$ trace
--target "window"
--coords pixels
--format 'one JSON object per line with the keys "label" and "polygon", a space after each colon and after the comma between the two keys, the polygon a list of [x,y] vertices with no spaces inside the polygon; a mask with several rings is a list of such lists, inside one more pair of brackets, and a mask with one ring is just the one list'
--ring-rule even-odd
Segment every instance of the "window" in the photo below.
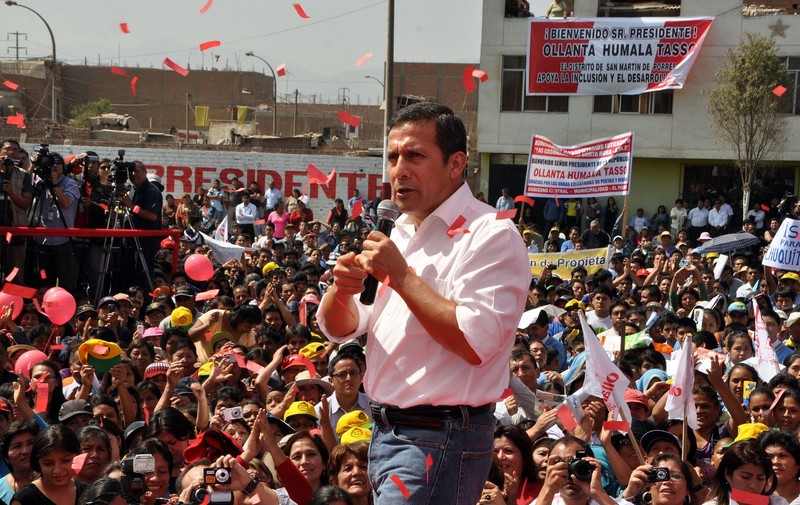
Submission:
{"label": "window", "polygon": [[787,90],[781,98],[780,103],[780,111],[787,114],[800,115],[800,57],[786,57],[783,60],[787,67],[788,73],[788,80],[783,85]]}
{"label": "window", "polygon": [[569,96],[526,96],[526,56],[503,56],[503,65],[501,111],[530,111],[553,112],[568,112]]}
{"label": "window", "polygon": [[631,114],[672,114],[673,96],[673,90],[664,90],[655,92],[638,95],[600,95],[594,97],[594,101],[593,112],[598,113]]}

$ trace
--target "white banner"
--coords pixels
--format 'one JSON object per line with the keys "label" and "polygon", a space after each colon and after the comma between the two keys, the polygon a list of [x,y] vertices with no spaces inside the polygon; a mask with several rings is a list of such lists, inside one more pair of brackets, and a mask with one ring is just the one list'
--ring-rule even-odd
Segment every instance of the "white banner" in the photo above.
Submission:
{"label": "white banner", "polygon": [[800,220],[795,220],[786,218],[782,223],[776,235],[765,252],[762,264],[772,267],[794,271],[800,271]]}
{"label": "white banner", "polygon": [[693,344],[690,338],[686,338],[681,348],[671,361],[677,361],[677,369],[675,373],[673,382],[670,387],[665,407],[671,419],[685,419],[691,429],[699,429],[692,391],[694,384]]}
{"label": "white banner", "polygon": [[211,237],[201,232],[201,234],[206,244],[210,247],[212,256],[214,260],[222,265],[231,260],[237,259],[235,260],[241,259],[242,255],[246,250],[244,247],[239,246],[211,238]]}
{"label": "white banner", "polygon": [[767,382],[780,372],[780,367],[775,350],[770,341],[769,334],[760,309],[757,303],[753,303],[753,307],[755,319],[755,336],[754,341],[756,349],[756,369],[761,380]]}
{"label": "white banner", "polygon": [[624,398],[624,394],[628,387],[630,381],[610,359],[600,343],[596,335],[588,323],[583,312],[578,311],[584,338],[586,356],[585,363],[586,369],[583,389],[589,394],[603,399],[614,419],[620,419],[620,410],[625,415],[621,418],[628,422],[632,421],[630,410]]}
{"label": "white banner", "polygon": [[682,88],[714,18],[628,18],[606,17],[602,18],[553,19],[531,18],[529,26],[527,95],[629,95],[661,90]]}
{"label": "white banner", "polygon": [[532,138],[525,190],[525,195],[537,197],[570,197],[607,196],[628,193],[630,188],[631,166],[633,155],[633,132],[628,132],[614,137],[594,140],[586,143],[570,146],[560,146],[553,143],[547,138],[534,134]]}

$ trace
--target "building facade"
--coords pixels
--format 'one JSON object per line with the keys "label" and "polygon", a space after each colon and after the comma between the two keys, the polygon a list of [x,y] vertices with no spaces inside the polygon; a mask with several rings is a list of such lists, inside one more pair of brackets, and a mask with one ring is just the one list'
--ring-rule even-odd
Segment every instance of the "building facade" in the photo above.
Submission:
{"label": "building facade", "polygon": [[[684,1],[673,12],[683,17],[714,17],[713,23],[683,89],[629,96],[524,96],[528,19],[505,16],[502,3],[484,0],[480,68],[497,77],[480,85],[478,124],[478,150],[481,154],[479,175],[475,190],[484,192],[491,201],[496,200],[502,187],[510,187],[513,196],[523,193],[532,133],[542,135],[559,145],[572,145],[634,131],[634,158],[628,208],[633,211],[640,206],[651,216],[661,203],[669,210],[677,197],[692,201],[699,196],[725,194],[732,203],[741,201],[739,176],[733,168],[731,150],[716,141],[713,122],[708,112],[708,99],[702,92],[713,87],[715,73],[724,62],[728,51],[737,47],[747,32],[770,36],[775,40],[779,55],[788,65],[790,78],[784,98],[790,130],[789,141],[772,168],[765,169],[752,189],[751,204],[772,195],[782,196],[786,191],[796,193],[800,163],[800,98],[798,94],[798,77],[800,73],[800,17],[792,15],[744,16],[742,0],[722,0]],[[599,0],[574,2],[574,16],[581,18],[605,16]],[[541,216],[543,200],[535,205],[534,216]],[[621,208],[624,197],[615,197]]]}

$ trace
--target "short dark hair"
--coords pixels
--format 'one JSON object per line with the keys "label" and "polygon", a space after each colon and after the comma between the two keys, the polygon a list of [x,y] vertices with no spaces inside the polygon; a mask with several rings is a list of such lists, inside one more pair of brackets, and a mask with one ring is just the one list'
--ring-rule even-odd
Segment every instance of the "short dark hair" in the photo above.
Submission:
{"label": "short dark hair", "polygon": [[0,454],[10,469],[10,465],[8,459],[8,454],[13,438],[26,433],[30,433],[35,437],[40,433],[41,428],[34,420],[26,419],[20,419],[10,424],[0,440]]}
{"label": "short dark hair", "polygon": [[51,424],[37,435],[34,442],[31,454],[31,466],[36,472],[41,472],[40,459],[54,450],[61,450],[76,455],[80,453],[80,443],[75,433],[65,425],[61,424]]}
{"label": "short dark hair", "polygon": [[168,465],[168,475],[172,473],[174,463],[172,455],[167,444],[160,440],[155,438],[147,438],[135,446],[129,451],[127,456],[131,456],[147,454],[154,455],[158,453],[164,458]]}
{"label": "short dark hair", "polygon": [[465,127],[460,117],[449,108],[440,104],[432,102],[420,102],[408,106],[396,112],[389,123],[389,130],[408,124],[418,124],[433,121],[436,127],[436,144],[442,152],[444,161],[448,160],[453,153],[460,152],[467,153],[467,136]]}

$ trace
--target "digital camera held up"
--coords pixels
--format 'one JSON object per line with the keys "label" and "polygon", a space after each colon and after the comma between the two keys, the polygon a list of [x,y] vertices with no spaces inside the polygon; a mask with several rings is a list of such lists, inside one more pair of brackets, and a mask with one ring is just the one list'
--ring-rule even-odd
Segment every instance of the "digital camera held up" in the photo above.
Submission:
{"label": "digital camera held up", "polygon": [[595,468],[589,461],[585,460],[589,455],[587,451],[583,450],[579,450],[568,463],[569,475],[574,476],[576,480],[584,482],[590,482]]}

